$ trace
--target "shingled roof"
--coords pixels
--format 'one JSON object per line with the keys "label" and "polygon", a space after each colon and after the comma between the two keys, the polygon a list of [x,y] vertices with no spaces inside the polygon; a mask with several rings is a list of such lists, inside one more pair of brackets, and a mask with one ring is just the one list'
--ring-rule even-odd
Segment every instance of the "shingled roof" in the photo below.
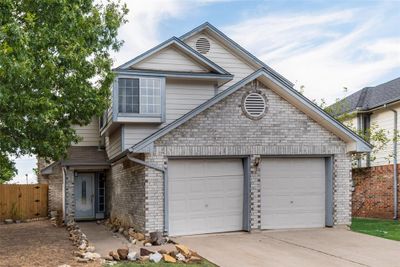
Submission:
{"label": "shingled roof", "polygon": [[365,111],[376,108],[385,104],[393,102],[400,100],[400,77],[382,84],[378,85],[374,87],[366,87],[356,92],[334,104],[329,107],[335,115],[339,115],[357,110]]}

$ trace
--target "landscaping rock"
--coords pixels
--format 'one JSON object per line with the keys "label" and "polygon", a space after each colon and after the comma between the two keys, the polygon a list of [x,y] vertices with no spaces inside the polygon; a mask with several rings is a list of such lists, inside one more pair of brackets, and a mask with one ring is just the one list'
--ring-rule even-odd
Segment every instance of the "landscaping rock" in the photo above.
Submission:
{"label": "landscaping rock", "polygon": [[171,251],[168,253],[171,257],[176,258],[176,255],[180,252],[178,252],[174,250],[172,251]]}
{"label": "landscaping rock", "polygon": [[118,254],[120,259],[122,260],[126,260],[127,258],[128,253],[129,253],[128,249],[122,248],[118,249],[117,248],[117,252]]}
{"label": "landscaping rock", "polygon": [[113,261],[114,259],[112,256],[108,255],[106,256],[105,256],[102,258],[108,261]]}
{"label": "landscaping rock", "polygon": [[75,258],[78,263],[87,263],[90,261],[88,259],[82,258]]}
{"label": "landscaping rock", "polygon": [[97,253],[87,252],[85,253],[83,258],[91,261],[94,260],[101,258],[101,255]]}
{"label": "landscaping rock", "polygon": [[173,257],[167,254],[163,254],[163,258],[165,262],[172,263],[176,263],[176,259]]}
{"label": "landscaping rock", "polygon": [[140,256],[139,261],[144,262],[145,262],[149,260],[149,256]]}
{"label": "landscaping rock", "polygon": [[120,261],[120,258],[118,253],[116,252],[112,252],[112,255],[110,256],[112,256],[114,260],[119,261]]}
{"label": "landscaping rock", "polygon": [[151,232],[150,235],[150,239],[152,244],[155,245],[162,245],[166,243],[166,239],[164,238],[162,233],[157,231],[158,232]]}
{"label": "landscaping rock", "polygon": [[157,251],[159,252],[157,253],[164,254],[168,254],[168,253],[165,249],[161,249]]}
{"label": "landscaping rock", "polygon": [[118,230],[119,233],[122,234],[124,230],[124,228],[120,227]]}
{"label": "landscaping rock", "polygon": [[156,263],[160,262],[163,257],[162,255],[157,252],[153,254],[152,253],[149,257],[149,260]]}
{"label": "landscaping rock", "polygon": [[128,253],[127,258],[129,261],[136,261],[138,258],[138,253],[134,251],[132,251]]}
{"label": "landscaping rock", "polygon": [[186,259],[184,255],[180,253],[176,254],[176,260],[181,261],[186,261]]}
{"label": "landscaping rock", "polygon": [[153,252],[145,248],[140,248],[140,256],[148,256],[153,253]]}
{"label": "landscaping rock", "polygon": [[132,245],[133,243],[133,245],[136,244],[137,240],[138,239],[134,239],[134,238],[130,236],[129,239]]}
{"label": "landscaping rock", "polygon": [[190,251],[186,246],[182,245],[175,245],[176,249],[182,254],[186,257],[190,257],[191,255]]}
{"label": "landscaping rock", "polygon": [[133,237],[139,241],[145,240],[145,235],[142,233],[137,232],[135,236]]}
{"label": "landscaping rock", "polygon": [[5,221],[5,224],[12,224],[13,222],[13,220],[11,219],[5,219],[4,223]]}
{"label": "landscaping rock", "polygon": [[94,252],[95,251],[95,247],[93,246],[88,246],[86,249],[87,252]]}
{"label": "landscaping rock", "polygon": [[81,250],[85,250],[87,248],[87,244],[84,240],[79,246],[78,248]]}
{"label": "landscaping rock", "polygon": [[191,256],[188,261],[190,263],[198,263],[202,261],[203,260],[199,257],[195,256]]}

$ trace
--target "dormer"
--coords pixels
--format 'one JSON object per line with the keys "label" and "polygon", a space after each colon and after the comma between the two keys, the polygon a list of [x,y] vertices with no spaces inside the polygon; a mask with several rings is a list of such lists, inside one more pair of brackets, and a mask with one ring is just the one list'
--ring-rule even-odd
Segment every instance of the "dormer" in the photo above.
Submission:
{"label": "dormer", "polygon": [[189,83],[192,81],[206,81],[213,84],[216,88],[231,80],[234,76],[177,38],[174,37],[166,41],[133,59],[118,67],[114,71],[116,75],[113,85],[112,98],[112,106],[104,116],[101,121],[101,130],[102,132],[112,124],[129,123],[142,123],[161,124],[166,121],[166,84],[170,81],[183,80]]}

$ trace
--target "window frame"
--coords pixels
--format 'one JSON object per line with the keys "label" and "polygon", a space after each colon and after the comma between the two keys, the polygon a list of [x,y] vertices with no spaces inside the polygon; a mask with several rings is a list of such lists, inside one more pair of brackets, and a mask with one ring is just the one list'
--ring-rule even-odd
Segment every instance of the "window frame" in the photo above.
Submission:
{"label": "window frame", "polygon": [[[115,114],[119,117],[133,118],[141,118],[145,119],[148,118],[150,122],[157,122],[159,119],[159,122],[165,122],[165,110],[166,102],[165,104],[166,99],[165,94],[165,77],[155,76],[148,76],[126,75],[117,75],[114,80],[113,93],[113,114]],[[140,107],[140,85],[143,79],[160,79],[160,114],[146,114],[140,113],[141,108]],[[139,79],[139,113],[129,113],[119,112],[119,79]],[[142,122],[146,122],[147,121],[139,120]]]}

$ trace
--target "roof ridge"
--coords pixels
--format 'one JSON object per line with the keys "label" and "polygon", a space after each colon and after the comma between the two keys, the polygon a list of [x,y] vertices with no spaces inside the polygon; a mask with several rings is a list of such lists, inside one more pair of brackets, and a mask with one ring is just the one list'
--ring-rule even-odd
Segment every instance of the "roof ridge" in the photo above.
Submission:
{"label": "roof ridge", "polygon": [[208,27],[211,30],[229,43],[245,55],[246,55],[251,59],[258,63],[261,67],[262,68],[268,69],[271,74],[283,82],[290,86],[294,86],[294,84],[282,75],[269,66],[264,62],[255,56],[232,39],[216,27],[207,21],[198,26],[182,35],[179,38],[183,40],[187,38]]}
{"label": "roof ridge", "polygon": [[119,70],[126,69],[128,65],[129,66],[136,63],[134,62],[140,60],[146,59],[147,55],[151,55],[159,50],[163,49],[174,43],[174,42],[183,49],[184,49],[191,53],[201,61],[213,69],[217,71],[221,74],[230,74],[230,73],[220,66],[195,50],[189,46],[180,39],[175,36],[172,36],[172,37],[162,42],[148,50],[142,53],[130,60],[124,63],[113,69],[114,70]]}

